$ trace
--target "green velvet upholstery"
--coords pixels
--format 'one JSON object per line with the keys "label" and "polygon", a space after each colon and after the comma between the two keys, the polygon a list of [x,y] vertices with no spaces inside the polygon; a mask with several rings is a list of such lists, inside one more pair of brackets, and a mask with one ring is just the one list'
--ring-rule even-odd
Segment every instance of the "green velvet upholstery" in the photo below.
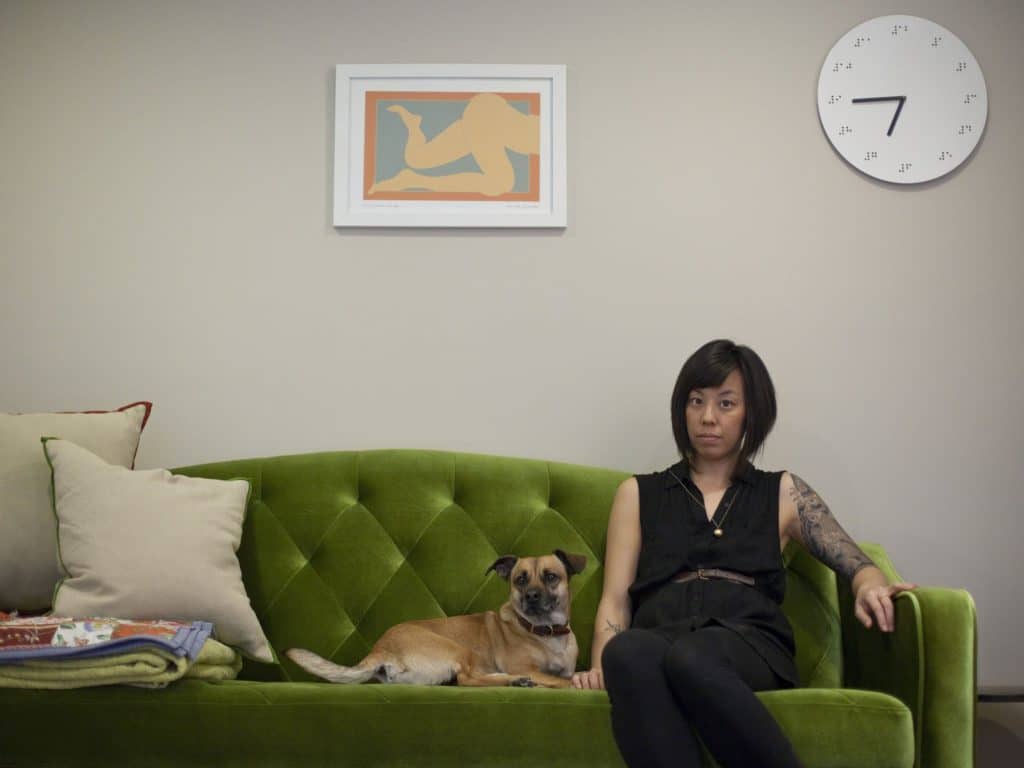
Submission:
{"label": "green velvet upholstery", "polygon": [[[581,649],[580,668],[588,665],[594,616],[600,595],[607,515],[616,487],[628,473],[552,462],[433,451],[388,450],[326,453],[247,460],[182,468],[178,473],[215,478],[249,477],[252,493],[239,556],[251,601],[276,652],[303,646],[344,664],[358,660],[384,630],[398,621],[494,609],[507,598],[507,585],[487,567],[503,553],[538,554],[561,548],[588,556],[587,568],[573,579],[572,623]],[[533,689],[331,685],[317,682],[281,655],[278,665],[246,661],[240,680],[223,683],[182,681],[161,692],[118,687],[59,692],[0,689],[0,768],[8,765],[437,766],[622,766],[611,736],[605,692]],[[864,631],[852,618],[848,595],[830,572],[795,544],[784,553],[789,571],[785,610],[796,633],[801,689],[759,693],[809,768],[832,766],[969,766],[973,764],[976,621],[970,596],[956,589],[921,589],[897,599],[897,632],[890,636]],[[881,547],[864,547],[892,578],[896,573]]]}

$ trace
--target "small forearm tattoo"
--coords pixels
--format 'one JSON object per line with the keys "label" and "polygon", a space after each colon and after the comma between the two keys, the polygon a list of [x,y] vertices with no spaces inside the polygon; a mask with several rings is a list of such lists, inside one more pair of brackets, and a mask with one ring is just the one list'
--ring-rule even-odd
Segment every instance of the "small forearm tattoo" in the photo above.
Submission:
{"label": "small forearm tattoo", "polygon": [[606,620],[606,624],[608,625],[608,629],[617,635],[623,631],[623,627],[610,621],[611,620]]}
{"label": "small forearm tattoo", "polygon": [[793,484],[791,494],[796,506],[804,544],[813,555],[840,575],[851,581],[856,573],[864,567],[873,565],[872,561],[856,544],[845,531],[831,513],[828,507],[818,494],[798,476],[791,473]]}

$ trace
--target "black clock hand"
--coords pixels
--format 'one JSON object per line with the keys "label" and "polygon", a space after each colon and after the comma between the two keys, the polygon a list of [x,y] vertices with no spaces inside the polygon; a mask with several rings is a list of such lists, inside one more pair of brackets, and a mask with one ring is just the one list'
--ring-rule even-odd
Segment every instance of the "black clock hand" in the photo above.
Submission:
{"label": "black clock hand", "polygon": [[898,101],[899,103],[891,123],[887,132],[887,136],[891,136],[899,116],[907,99],[907,96],[892,96],[888,97],[883,97],[861,98],[852,99],[852,103],[882,102],[883,101]]}

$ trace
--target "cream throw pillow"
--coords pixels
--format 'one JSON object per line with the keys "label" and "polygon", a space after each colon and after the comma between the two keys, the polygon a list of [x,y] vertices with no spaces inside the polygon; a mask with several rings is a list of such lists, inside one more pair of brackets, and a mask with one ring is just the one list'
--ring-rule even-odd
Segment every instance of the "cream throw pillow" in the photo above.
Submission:
{"label": "cream throw pillow", "polygon": [[55,585],[61,576],[56,551],[56,527],[49,495],[50,472],[40,448],[40,437],[58,436],[76,443],[95,453],[109,463],[131,468],[133,464],[141,433],[151,406],[149,402],[139,402],[111,412],[71,413],[0,414],[0,610],[40,610],[50,607]]}
{"label": "cream throw pillow", "polygon": [[274,662],[273,653],[246,594],[237,555],[249,490],[247,480],[226,481],[176,476],[165,470],[134,471],[109,464],[76,444],[63,439],[44,439],[44,453],[52,468],[53,505],[57,520],[59,557],[67,575],[55,590],[53,610],[56,615],[84,618],[98,616],[132,619],[202,620],[212,622],[218,639],[260,661]]}

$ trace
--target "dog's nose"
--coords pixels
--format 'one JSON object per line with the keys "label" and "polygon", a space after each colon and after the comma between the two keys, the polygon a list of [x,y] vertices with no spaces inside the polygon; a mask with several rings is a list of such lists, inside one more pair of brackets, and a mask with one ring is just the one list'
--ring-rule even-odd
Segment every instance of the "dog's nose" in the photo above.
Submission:
{"label": "dog's nose", "polygon": [[541,597],[542,593],[539,588],[533,588],[526,590],[525,595],[527,602],[534,603],[539,601]]}

